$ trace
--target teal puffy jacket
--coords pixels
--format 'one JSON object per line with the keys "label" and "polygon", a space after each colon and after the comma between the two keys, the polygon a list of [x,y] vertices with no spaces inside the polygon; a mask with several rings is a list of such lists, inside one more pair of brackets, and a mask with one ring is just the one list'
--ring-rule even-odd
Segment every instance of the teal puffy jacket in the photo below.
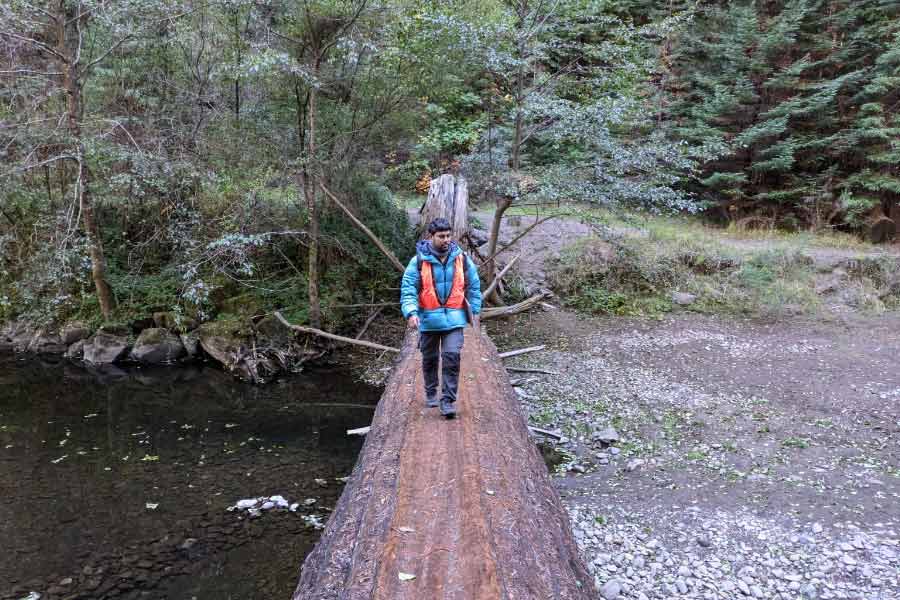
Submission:
{"label": "teal puffy jacket", "polygon": [[[454,241],[451,244],[446,263],[442,264],[432,252],[430,242],[426,240],[416,243],[417,255],[412,258],[406,268],[402,278],[400,297],[402,313],[405,319],[418,314],[420,331],[444,331],[467,326],[466,310],[462,309],[440,308],[433,310],[424,310],[420,308],[418,299],[421,286],[421,278],[419,270],[419,260],[431,262],[436,290],[441,303],[445,302],[451,290],[454,272],[454,259],[463,252]],[[473,314],[478,315],[481,310],[482,298],[477,267],[467,255],[465,259],[466,271],[466,298]]]}

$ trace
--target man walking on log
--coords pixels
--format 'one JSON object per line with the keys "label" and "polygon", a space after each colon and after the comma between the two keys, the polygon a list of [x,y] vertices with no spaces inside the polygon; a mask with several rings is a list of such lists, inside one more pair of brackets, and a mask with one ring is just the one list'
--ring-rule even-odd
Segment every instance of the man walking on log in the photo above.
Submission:
{"label": "man walking on log", "polygon": [[[454,419],[463,340],[463,331],[471,314],[472,325],[477,328],[482,299],[477,269],[473,262],[452,239],[451,226],[445,218],[437,218],[428,225],[429,240],[419,241],[416,246],[417,254],[410,261],[403,275],[401,289],[401,308],[410,328],[418,328],[420,333],[419,343],[422,359],[427,407],[440,407],[441,415]],[[441,358],[442,391],[438,400],[438,365]]]}

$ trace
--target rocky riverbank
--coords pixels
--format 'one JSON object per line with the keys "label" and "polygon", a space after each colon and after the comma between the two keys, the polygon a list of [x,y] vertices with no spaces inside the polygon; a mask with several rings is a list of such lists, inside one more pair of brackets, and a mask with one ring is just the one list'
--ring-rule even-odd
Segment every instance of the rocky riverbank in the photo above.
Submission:
{"label": "rocky riverbank", "polygon": [[200,324],[190,319],[180,319],[172,312],[158,312],[149,318],[136,320],[128,325],[102,326],[94,330],[82,322],[72,322],[59,325],[39,326],[26,320],[11,321],[0,327],[0,350],[37,354],[53,354],[94,365],[133,363],[146,365],[179,364],[200,359],[211,359],[221,364],[224,369],[247,381],[260,382],[281,373],[297,372],[305,362],[322,356],[325,350],[314,340],[298,340],[292,331],[271,315],[249,320],[212,321]]}

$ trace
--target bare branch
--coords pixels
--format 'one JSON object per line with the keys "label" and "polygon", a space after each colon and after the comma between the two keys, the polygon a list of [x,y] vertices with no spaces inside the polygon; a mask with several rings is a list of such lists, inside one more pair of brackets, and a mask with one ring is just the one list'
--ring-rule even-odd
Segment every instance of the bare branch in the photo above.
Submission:
{"label": "bare branch", "polygon": [[63,160],[71,160],[75,162],[79,162],[78,156],[66,155],[60,155],[37,163],[24,165],[15,168],[0,174],[0,178],[5,178],[14,175],[14,174],[24,172]]}
{"label": "bare branch", "polygon": [[26,37],[10,31],[0,31],[0,36],[4,36],[23,42],[28,43],[52,55],[65,64],[69,64],[69,59],[53,48],[35,39]]}
{"label": "bare branch", "polygon": [[87,73],[92,67],[106,59],[109,55],[119,48],[124,42],[132,38],[133,34],[129,34],[120,39],[104,52],[102,55],[88,63],[84,68],[84,72]]}
{"label": "bare branch", "polygon": [[64,74],[61,72],[45,72],[37,71],[29,69],[14,69],[12,70],[0,70],[0,75],[24,75],[43,76],[48,77],[57,76],[61,76]]}
{"label": "bare branch", "polygon": [[329,333],[315,328],[295,325],[287,321],[279,311],[274,311],[274,316],[284,325],[295,331],[315,335],[350,344],[364,346],[373,349],[400,353],[400,349],[381,345],[376,343],[350,338]]}

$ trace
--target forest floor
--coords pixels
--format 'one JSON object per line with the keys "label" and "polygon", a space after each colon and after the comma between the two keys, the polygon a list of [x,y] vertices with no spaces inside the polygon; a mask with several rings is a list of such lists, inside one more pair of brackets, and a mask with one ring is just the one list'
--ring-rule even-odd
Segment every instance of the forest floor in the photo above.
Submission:
{"label": "forest floor", "polygon": [[[532,312],[507,323],[490,323],[490,333],[501,350],[544,343],[547,350],[510,359],[508,366],[541,369],[555,374],[511,374],[532,425],[564,434],[565,440],[554,447],[559,488],[587,563],[604,598],[841,598],[892,599],[900,597],[900,349],[900,314],[861,312],[840,301],[842,296],[830,288],[817,314],[762,319],[699,314],[683,309],[650,318],[593,317],[563,309]],[[833,247],[819,240],[748,240],[719,235],[717,241],[752,253],[785,244],[813,259],[816,287],[834,278],[834,270],[862,257],[897,256],[897,248]],[[510,255],[521,253],[518,276],[539,287],[564,243],[586,233],[588,225],[561,219],[543,225]],[[503,233],[510,237],[529,222],[527,217]]]}

